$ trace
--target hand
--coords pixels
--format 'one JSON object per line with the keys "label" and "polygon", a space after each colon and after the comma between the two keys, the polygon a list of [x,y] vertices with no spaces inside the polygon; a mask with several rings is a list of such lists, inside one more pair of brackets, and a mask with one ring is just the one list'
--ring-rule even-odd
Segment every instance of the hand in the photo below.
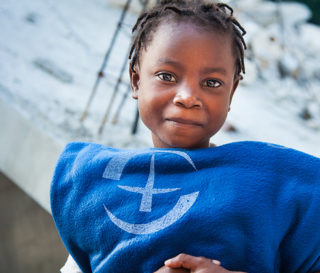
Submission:
{"label": "hand", "polygon": [[239,273],[241,272],[229,271],[222,267],[220,262],[216,260],[212,260],[204,257],[197,257],[185,254],[179,254],[179,255],[173,258],[166,261],[165,260],[165,265],[166,267],[175,268],[180,268],[189,269],[191,273],[226,273],[228,272]]}
{"label": "hand", "polygon": [[164,266],[162,267],[155,272],[153,273],[190,273],[190,270],[185,269],[181,268],[176,268],[178,269],[167,267],[168,266]]}

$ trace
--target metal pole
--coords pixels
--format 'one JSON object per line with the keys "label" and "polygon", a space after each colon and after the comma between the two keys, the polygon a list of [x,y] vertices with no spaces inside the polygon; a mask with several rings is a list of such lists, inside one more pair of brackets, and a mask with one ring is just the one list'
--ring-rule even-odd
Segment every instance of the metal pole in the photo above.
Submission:
{"label": "metal pole", "polygon": [[101,134],[105,125],[106,122],[109,116],[110,111],[116,96],[118,92],[119,87],[122,82],[122,78],[125,70],[126,70],[128,61],[128,58],[127,58],[130,48],[130,46],[125,57],[118,79],[114,89],[106,111],[102,121],[99,128],[99,134]]}
{"label": "metal pole", "polygon": [[139,116],[139,112],[138,107],[137,105],[135,119],[133,125],[131,133],[134,134],[136,134],[138,126]]}
{"label": "metal pole", "polygon": [[[116,124],[118,121],[119,116],[125,102],[131,90],[131,86],[129,85],[126,92],[124,94],[122,100],[119,105],[112,121],[112,124]],[[141,5],[142,3],[143,9],[144,10],[145,10],[147,5],[149,1],[150,0],[140,0]]]}
{"label": "metal pole", "polygon": [[104,73],[103,72],[108,61],[112,50],[119,32],[121,26],[126,14],[132,0],[127,0],[127,1],[122,11],[116,30],[113,35],[110,45],[105,56],[101,67],[99,71],[88,101],[84,110],[81,116],[80,121],[81,122],[86,118],[88,111],[89,108],[94,97],[101,79],[104,75]]}
{"label": "metal pole", "polygon": [[127,89],[123,96],[122,101],[120,103],[114,116],[112,122],[113,125],[117,123],[118,121],[118,119],[120,115],[120,113],[129,94],[131,90],[131,86],[129,84],[127,88]]}

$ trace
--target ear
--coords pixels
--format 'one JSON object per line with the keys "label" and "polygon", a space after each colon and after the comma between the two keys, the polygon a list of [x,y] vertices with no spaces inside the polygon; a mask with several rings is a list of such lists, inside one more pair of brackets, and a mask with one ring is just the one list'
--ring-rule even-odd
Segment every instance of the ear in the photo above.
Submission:
{"label": "ear", "polygon": [[130,62],[129,70],[130,80],[130,84],[132,92],[132,96],[134,99],[138,99],[138,93],[140,82],[139,68],[136,66],[135,66],[133,71],[132,66],[132,62]]}
{"label": "ear", "polygon": [[240,78],[238,75],[236,78],[235,76],[233,83],[231,92],[230,96],[229,105],[230,107],[232,100],[233,96],[239,84]]}

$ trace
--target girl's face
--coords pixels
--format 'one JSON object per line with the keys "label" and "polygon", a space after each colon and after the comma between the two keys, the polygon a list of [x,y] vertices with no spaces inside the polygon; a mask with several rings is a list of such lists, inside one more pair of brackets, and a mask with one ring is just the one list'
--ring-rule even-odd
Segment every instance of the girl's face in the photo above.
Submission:
{"label": "girl's face", "polygon": [[226,119],[231,100],[239,80],[234,78],[235,70],[235,60],[233,56],[231,37],[214,31],[204,30],[200,27],[188,22],[177,23],[173,22],[161,24],[153,35],[152,41],[148,45],[140,54],[140,64],[136,69],[136,73],[130,71],[130,75],[134,98],[138,100],[140,116],[145,125],[151,130],[154,146],[160,148],[184,148],[188,149],[205,148],[209,146],[210,137],[219,131]]}

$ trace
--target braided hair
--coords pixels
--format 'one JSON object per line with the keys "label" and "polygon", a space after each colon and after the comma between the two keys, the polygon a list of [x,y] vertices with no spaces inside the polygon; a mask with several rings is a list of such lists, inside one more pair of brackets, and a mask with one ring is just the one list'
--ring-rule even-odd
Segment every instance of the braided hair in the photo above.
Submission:
{"label": "braided hair", "polygon": [[235,58],[235,76],[242,79],[241,72],[245,74],[244,55],[244,51],[247,47],[243,37],[246,32],[237,20],[233,16],[233,9],[228,5],[223,3],[209,2],[205,0],[161,0],[152,8],[142,13],[137,20],[137,21],[132,30],[134,35],[129,56],[131,63],[130,69],[135,73],[135,64],[139,65],[139,58],[142,49],[146,49],[151,40],[151,33],[156,31],[156,28],[165,20],[171,19],[172,20],[192,20],[191,22],[204,27],[210,27],[217,31],[227,34],[231,34],[232,42],[232,47]]}

